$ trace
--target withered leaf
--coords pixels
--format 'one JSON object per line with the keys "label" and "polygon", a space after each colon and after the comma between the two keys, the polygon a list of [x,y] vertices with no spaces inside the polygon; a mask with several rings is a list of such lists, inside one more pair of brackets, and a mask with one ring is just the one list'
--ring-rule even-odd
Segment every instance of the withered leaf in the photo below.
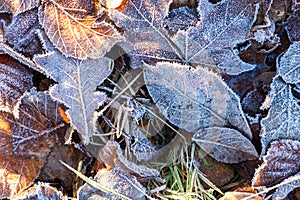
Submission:
{"label": "withered leaf", "polygon": [[10,127],[10,123],[5,119],[13,117],[6,113],[0,112],[0,161],[1,159],[0,166],[0,198],[9,198],[17,194],[20,190],[24,189],[30,185],[38,175],[45,162],[45,158],[43,159],[28,158],[22,157],[16,157],[13,152],[12,139],[12,134]]}
{"label": "withered leaf", "polygon": [[[39,12],[39,21],[45,30],[46,34],[55,47],[61,51],[64,55],[73,57],[78,59],[95,58],[103,57],[105,53],[109,51],[114,44],[122,40],[121,36],[115,28],[110,24],[104,21],[96,22],[97,17],[92,15],[88,15],[85,13],[91,14],[87,8],[94,7],[93,3],[87,2],[76,2],[60,0],[62,1],[49,0],[44,2],[41,6]],[[99,9],[105,9],[100,7],[99,7]]]}
{"label": "withered leaf", "polygon": [[280,59],[278,68],[278,72],[279,74],[283,79],[286,83],[295,84],[299,82],[300,82],[300,41],[292,44],[290,46],[288,50]]}
{"label": "withered leaf", "polygon": [[242,161],[255,159],[259,157],[254,147],[250,141],[239,132],[233,129],[228,128],[210,127],[199,131],[194,134],[192,140],[198,144],[201,148],[218,161],[228,163],[237,163]]}
{"label": "withered leaf", "polygon": [[132,129],[132,133],[134,137],[134,141],[131,145],[130,148],[133,153],[139,162],[140,161],[146,161],[150,160],[153,156],[157,154],[157,149],[155,145],[151,143],[151,142],[137,126],[134,126]]}
{"label": "withered leaf", "polygon": [[0,90],[0,111],[3,111],[13,113],[17,118],[19,113],[18,108],[22,98],[25,92],[30,89],[33,85],[32,79],[32,75],[28,69],[24,66],[10,57],[6,55],[2,54],[0,57],[0,83],[1,81]]}
{"label": "withered leaf", "polygon": [[291,176],[283,181],[281,182],[284,183],[290,180],[292,181],[290,182],[289,182],[277,188],[272,197],[273,200],[284,199],[288,196],[289,193],[295,189],[300,187],[300,172],[299,172],[293,176]]}
{"label": "withered leaf", "polygon": [[13,18],[12,22],[5,30],[4,38],[8,43],[12,45],[14,50],[21,52],[33,54],[39,53],[39,52],[42,47],[42,46],[36,32],[39,27],[38,24],[37,9],[33,9],[19,14]]}
{"label": "withered leaf", "polygon": [[136,68],[141,67],[143,59],[149,61],[153,60],[175,60],[179,61],[178,57],[181,57],[181,52],[171,40],[166,30],[162,26],[164,19],[168,14],[169,6],[172,1],[170,0],[150,0],[146,1],[134,0],[129,0],[123,9],[109,10],[109,16],[114,21],[117,26],[122,28],[125,30],[124,35],[127,43],[123,43],[119,45],[131,56],[131,67]]}
{"label": "withered leaf", "polygon": [[39,6],[41,2],[41,0],[0,0],[0,12],[5,12],[12,13],[15,15],[19,14],[23,12]]}
{"label": "withered leaf", "polygon": [[38,183],[21,193],[14,197],[14,199],[23,200],[43,199],[52,200],[67,200],[67,197],[64,197],[61,191],[59,191],[55,188],[51,186],[47,183],[38,182]]}
{"label": "withered leaf", "polygon": [[95,111],[104,101],[107,97],[104,93],[96,91],[97,86],[103,82],[111,72],[113,67],[113,61],[107,58],[99,59],[88,59],[83,61],[70,58],[67,58],[58,52],[53,52],[48,54],[36,56],[34,59],[40,66],[44,70],[46,74],[59,83],[50,89],[51,96],[62,103],[69,108],[66,112],[70,120],[71,125],[74,126],[81,135],[84,143],[89,143],[89,137],[95,133],[95,122],[97,118],[97,114]]}
{"label": "withered leaf", "polygon": [[200,68],[192,69],[188,66],[174,63],[160,62],[153,66],[145,64],[144,73],[144,77],[147,88],[151,96],[159,109],[162,113],[170,122],[179,127],[191,132],[195,132],[203,128],[212,127],[216,127],[231,126],[238,130],[248,138],[252,137],[251,131],[248,125],[240,105],[240,99],[226,84],[218,75],[205,69]]}
{"label": "withered leaf", "polygon": [[271,143],[271,145],[266,154],[263,158],[264,162],[257,170],[255,174],[253,181],[253,186],[265,186],[269,187],[296,173],[300,171],[300,142],[296,140],[291,140],[287,139],[285,140],[275,141]]}
{"label": "withered leaf", "polygon": [[[32,183],[36,179],[40,172],[45,166],[45,162],[52,148],[58,140],[63,140],[66,129],[62,119],[59,114],[59,103],[50,98],[49,94],[46,92],[38,92],[32,89],[30,92],[25,93],[24,97],[21,102],[19,116],[18,120],[11,115],[2,113],[1,112],[0,119],[0,175],[0,198],[5,197],[11,197]],[[75,156],[79,157],[79,153]]]}
{"label": "withered leaf", "polygon": [[[141,200],[145,199],[144,193],[146,193],[146,189],[141,185],[135,177],[123,169],[117,167],[109,171],[103,170],[99,170],[94,178],[94,180],[102,186],[112,190],[129,198],[135,200]],[[86,183],[86,184],[79,188],[78,193],[78,199],[82,199],[91,200],[95,199],[108,200],[118,200],[121,198],[110,194],[106,193],[95,188]]]}
{"label": "withered leaf", "polygon": [[108,141],[104,147],[100,150],[99,155],[100,159],[104,162],[107,168],[112,168],[110,169],[117,167],[121,168],[126,171],[127,171],[132,174],[136,174],[142,177],[147,177],[154,178],[156,177],[160,174],[157,170],[146,167],[147,166],[138,165],[134,163],[127,160],[123,154],[121,149],[118,143],[114,141]]}
{"label": "withered leaf", "polygon": [[185,31],[179,31],[173,38],[174,43],[176,44],[183,54],[185,62],[195,65],[202,65],[213,69],[217,66],[216,70],[230,74],[236,74],[253,69],[256,66],[243,62],[238,55],[239,51],[236,47],[241,43],[245,42],[252,26],[255,12],[255,8],[253,1],[245,0],[226,0],[214,5],[207,0],[198,1],[198,7],[197,9],[200,17],[200,21],[197,27],[192,27]]}
{"label": "withered leaf", "polygon": [[267,117],[263,118],[261,122],[262,129],[261,130],[262,156],[265,153],[267,145],[272,141],[280,139],[292,139],[299,140],[300,138],[299,134],[300,130],[300,111],[299,100],[293,95],[292,90],[292,85],[285,83],[280,77],[276,76],[273,80],[271,87],[271,92],[267,97],[267,101],[271,102]]}
{"label": "withered leaf", "polygon": [[286,28],[288,35],[289,39],[293,42],[300,41],[300,33],[299,35],[300,21],[299,17],[300,15],[300,11],[298,11],[298,15],[293,15],[289,16],[289,18],[287,20],[287,24]]}
{"label": "withered leaf", "polygon": [[[184,30],[178,31],[174,37],[171,37],[163,26],[163,21],[167,14],[169,7],[170,1],[155,0],[149,1],[145,1],[129,0],[124,9],[110,11],[110,18],[115,21],[116,25],[125,29],[125,38],[131,44],[123,44],[122,46],[131,57],[132,68],[141,67],[141,60],[149,62],[153,62],[153,60],[164,61],[169,60],[197,65],[201,64],[209,68],[213,68],[220,71],[224,71],[230,74],[237,74],[252,69],[256,66],[245,63],[238,57],[237,45],[246,41],[250,29],[252,25],[255,11],[255,7],[251,1],[246,0],[240,1],[236,0],[232,1],[227,0],[217,4],[212,4],[207,0],[199,1],[198,11],[201,19],[197,24],[196,27],[192,27],[185,31]],[[175,30],[177,30],[178,24],[176,24]],[[181,25],[186,27],[186,23]],[[181,22],[176,19],[178,23]]]}
{"label": "withered leaf", "polygon": [[33,89],[29,92],[25,93],[24,97],[22,100],[19,110],[19,119],[9,118],[7,119],[10,123],[11,130],[13,134],[12,139],[12,143],[14,154],[18,156],[27,157],[33,156],[36,157],[46,158],[50,152],[51,149],[59,138],[63,138],[66,128],[62,118],[60,116],[58,110],[60,104],[56,101],[53,100],[47,92],[38,92]]}

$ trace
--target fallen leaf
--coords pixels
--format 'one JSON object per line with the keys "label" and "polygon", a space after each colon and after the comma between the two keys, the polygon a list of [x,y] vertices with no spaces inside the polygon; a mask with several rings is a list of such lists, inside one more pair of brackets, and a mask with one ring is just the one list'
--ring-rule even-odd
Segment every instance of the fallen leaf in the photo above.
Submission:
{"label": "fallen leaf", "polygon": [[248,138],[252,137],[251,131],[248,125],[240,105],[240,99],[225,83],[218,75],[205,69],[200,68],[192,69],[188,66],[174,63],[160,62],[153,66],[145,64],[144,73],[144,77],[147,88],[156,105],[164,116],[173,124],[190,132],[195,132],[203,128],[212,127],[219,127],[228,126],[233,127],[238,130]]}
{"label": "fallen leaf", "polygon": [[68,198],[63,196],[62,192],[51,186],[47,183],[38,182],[38,183],[14,197],[15,199],[22,200],[42,199],[53,200],[67,200]]}
{"label": "fallen leaf", "polygon": [[106,167],[110,169],[118,167],[123,169],[123,170],[127,171],[132,174],[137,174],[138,176],[145,177],[154,178],[156,177],[160,174],[157,170],[146,167],[147,166],[138,165],[132,162],[128,161],[126,157],[124,156],[120,147],[118,143],[114,141],[108,141],[105,145],[99,152],[99,156],[101,160],[105,163]]}
{"label": "fallen leaf", "polygon": [[8,42],[8,43],[12,45],[13,49],[19,52],[28,53],[32,55],[40,52],[42,48],[42,45],[37,35],[37,30],[39,27],[37,14],[38,10],[36,9],[32,9],[21,13],[14,17],[13,18],[12,22],[9,26],[5,28],[4,40]]}
{"label": "fallen leaf", "polygon": [[39,6],[41,2],[41,0],[0,0],[0,6],[1,4],[0,11],[0,12],[4,13],[8,12],[13,14],[16,15],[20,14],[20,13],[24,12],[33,8],[35,8]]}
{"label": "fallen leaf", "polygon": [[244,199],[251,200],[263,200],[264,198],[258,195],[254,197],[249,197],[254,195],[252,194],[254,193],[242,192],[226,192],[224,196],[219,200],[240,200]]}
{"label": "fallen leaf", "polygon": [[282,77],[285,82],[291,84],[295,84],[300,82],[300,55],[300,41],[292,44],[290,46],[287,52],[284,53],[284,54],[279,60],[278,70],[278,74]]}
{"label": "fallen leaf", "polygon": [[[249,32],[252,25],[255,12],[255,7],[252,2],[247,0],[239,1],[236,0],[232,1],[227,0],[217,4],[212,4],[207,0],[199,1],[197,12],[200,16],[200,20],[195,27],[190,27],[187,31],[179,30],[173,38],[163,26],[164,20],[168,15],[170,1],[155,0],[145,1],[130,0],[123,10],[110,10],[110,17],[117,25],[125,30],[124,35],[128,43],[121,45],[131,57],[131,65],[133,69],[141,66],[143,61],[150,63],[157,61],[174,61],[178,62],[189,63],[195,66],[200,64],[206,67],[231,74],[236,74],[253,69],[256,66],[243,62],[238,56],[239,51],[236,51],[236,46],[246,41]],[[179,25],[186,27],[186,20],[182,20],[183,24],[176,24],[175,31]],[[171,24],[167,28],[172,29]],[[176,18],[176,22],[181,23]]]}
{"label": "fallen leaf", "polygon": [[265,153],[267,145],[272,141],[280,139],[290,139],[299,140],[299,136],[300,128],[299,126],[300,122],[300,111],[299,100],[293,95],[292,90],[292,85],[285,83],[279,76],[275,76],[271,85],[271,90],[264,103],[270,105],[270,109],[267,116],[261,120],[261,125],[262,127],[260,137],[261,135],[262,151],[261,156]]}
{"label": "fallen leaf", "polygon": [[59,106],[60,104],[58,102],[53,100],[47,92],[38,92],[33,89],[25,94],[19,109],[19,119],[9,119],[11,129],[13,134],[12,139],[13,150],[15,155],[20,156],[27,157],[31,156],[45,158],[47,157],[58,138],[63,138],[66,128],[63,120],[58,113]]}
{"label": "fallen leaf", "polygon": [[[300,188],[300,171],[293,176],[291,176],[283,181],[282,182],[283,185],[282,185],[276,189],[277,190],[273,193],[272,198],[274,200],[285,199],[291,191],[292,192],[294,189],[299,188]],[[290,182],[287,182],[288,181]]]}
{"label": "fallen leaf", "polygon": [[50,95],[54,98],[62,103],[69,108],[66,112],[70,120],[70,124],[75,127],[80,134],[85,144],[89,144],[89,139],[95,132],[95,123],[97,119],[97,113],[94,111],[106,100],[106,96],[103,92],[95,91],[99,85],[108,77],[112,70],[113,66],[113,61],[107,58],[99,59],[88,59],[83,61],[70,58],[67,58],[58,52],[53,52],[43,55],[36,56],[34,59],[46,73],[49,76],[58,83],[50,89]]}
{"label": "fallen leaf", "polygon": [[194,134],[192,140],[199,145],[202,150],[203,150],[211,156],[218,161],[228,163],[238,163],[247,160],[252,160],[258,158],[258,155],[252,143],[245,137],[239,132],[233,129],[228,128],[210,127],[199,131]]}
{"label": "fallen leaf", "polygon": [[18,109],[22,98],[25,92],[30,89],[33,85],[32,78],[33,76],[27,68],[7,55],[2,54],[0,57],[0,83],[1,81],[0,90],[0,111],[3,111],[13,113],[17,118],[19,113]]}
{"label": "fallen leaf", "polygon": [[285,140],[281,140],[272,142],[270,147],[267,152],[267,153],[263,158],[264,162],[256,171],[252,184],[257,187],[260,186],[268,186],[266,187],[272,186],[286,178],[300,171],[300,166],[300,142],[296,140],[283,139]]}
{"label": "fallen leaf", "polygon": [[[97,16],[92,15],[91,11],[95,6],[91,1],[86,2],[82,1],[75,2],[66,0],[50,0],[44,1],[39,10],[39,19],[40,23],[45,30],[46,34],[55,47],[61,51],[64,55],[79,59],[94,58],[100,58],[114,46],[114,44],[122,40],[121,36],[115,28],[110,24],[104,21],[96,22]],[[104,11],[104,8],[98,8]]]}
{"label": "fallen leaf", "polygon": [[[135,177],[123,169],[117,167],[109,171],[103,170],[99,170],[94,178],[94,180],[102,186],[115,192],[123,195],[133,200],[141,200],[145,199],[146,190],[138,181]],[[86,184],[81,187],[78,191],[78,198],[81,199],[94,200],[92,199],[111,200],[118,200],[121,198],[95,188],[86,183]]]}
{"label": "fallen leaf", "polygon": [[38,92],[33,90],[25,95],[20,106],[20,114],[19,119],[15,119],[12,115],[5,113],[0,113],[0,172],[0,198],[9,198],[17,194],[18,192],[27,187],[36,179],[44,165],[51,148],[56,142],[57,135],[55,134],[58,129],[64,126],[63,124],[59,125],[59,118],[56,114],[58,113],[57,108],[57,103],[50,99],[46,93]]}

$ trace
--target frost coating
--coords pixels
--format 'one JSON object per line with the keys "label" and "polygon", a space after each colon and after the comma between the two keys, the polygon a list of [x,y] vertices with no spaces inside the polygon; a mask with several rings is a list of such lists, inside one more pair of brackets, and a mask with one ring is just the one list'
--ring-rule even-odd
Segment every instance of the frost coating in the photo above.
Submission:
{"label": "frost coating", "polygon": [[113,67],[113,63],[111,59],[106,58],[94,60],[90,59],[83,61],[67,58],[58,52],[53,52],[50,54],[41,55],[35,57],[35,60],[45,72],[49,76],[60,84],[55,85],[49,90],[52,97],[61,102],[69,108],[66,113],[70,119],[71,123],[81,135],[85,144],[89,143],[89,137],[95,133],[95,123],[97,118],[97,114],[95,111],[104,101],[107,97],[104,93],[95,91],[98,85],[100,85],[109,75]]}
{"label": "frost coating", "polygon": [[271,102],[270,109],[267,116],[261,122],[262,129],[261,132],[262,155],[265,153],[267,145],[272,141],[280,139],[300,139],[299,132],[300,134],[300,108],[299,103],[298,105],[299,100],[293,96],[292,90],[292,86],[284,82],[280,77],[276,76],[273,80],[271,87],[271,91],[267,99]]}
{"label": "frost coating", "polygon": [[195,142],[205,151],[218,161],[228,163],[238,163],[242,161],[255,159],[259,157],[254,147],[250,141],[239,132],[233,129],[227,128],[211,127],[199,131],[195,133],[192,139]]}
{"label": "frost coating", "polygon": [[300,42],[296,42],[292,44],[291,44],[288,50],[280,59],[278,65],[278,71],[280,76],[282,76],[282,77],[286,83],[295,84],[300,82]]}
{"label": "frost coating", "polygon": [[195,132],[203,128],[214,127],[232,126],[238,130],[248,138],[252,138],[251,132],[241,108],[239,97],[228,87],[218,75],[214,73],[201,68],[192,69],[188,66],[175,63],[160,62],[153,66],[145,64],[144,73],[145,82],[149,92],[154,101],[161,112],[170,122],[179,127],[191,132]]}

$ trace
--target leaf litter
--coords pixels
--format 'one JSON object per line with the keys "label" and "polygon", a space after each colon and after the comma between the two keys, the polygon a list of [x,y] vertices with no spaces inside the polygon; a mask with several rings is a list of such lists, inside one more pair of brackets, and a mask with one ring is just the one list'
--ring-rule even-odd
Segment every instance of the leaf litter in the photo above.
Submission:
{"label": "leaf litter", "polygon": [[[118,142],[113,142],[115,130],[102,135],[106,144],[99,154],[108,168],[115,168],[107,172],[120,174],[129,172],[136,177],[145,177],[149,179],[160,176],[158,171],[128,160],[127,156],[133,153],[140,162],[155,156],[165,148],[157,150],[157,143],[181,136],[192,138],[200,148],[215,159],[227,163],[238,163],[257,158],[256,144],[259,130],[262,146],[261,158],[266,162],[257,171],[261,179],[260,186],[268,186],[268,172],[275,169],[286,171],[279,176],[275,173],[271,182],[279,182],[276,190],[272,198],[285,198],[293,190],[299,187],[296,165],[290,167],[289,163],[295,163],[296,149],[299,142],[299,101],[298,24],[299,6],[297,1],[272,1],[257,3],[246,0],[225,0],[212,3],[207,0],[197,1],[165,1],[159,0],[139,1],[135,0],[121,1],[104,1],[98,2],[81,0],[71,1],[52,0],[32,1],[5,0],[0,2],[1,22],[1,49],[9,56],[1,52],[2,61],[0,71],[1,82],[9,86],[0,92],[1,102],[1,132],[0,145],[2,150],[0,168],[5,176],[11,180],[0,197],[12,197],[16,192],[32,183],[45,163],[45,156],[49,154],[51,146],[62,138],[56,134],[62,135],[66,132],[64,123],[60,116],[65,109],[71,129],[76,129],[71,142],[83,153],[90,155],[75,137],[77,131],[80,135],[82,144],[93,143],[91,137],[99,136],[99,122],[104,118],[99,118],[98,110],[102,106],[111,106],[110,92],[121,75],[130,73],[130,69],[144,68],[144,83],[130,97],[129,113],[123,123],[131,123],[136,128],[129,139],[119,134]],[[253,72],[262,75],[266,73],[276,74],[271,85],[266,83],[263,88],[255,88],[256,92],[263,95],[270,91],[261,107],[266,110],[252,109],[253,115],[260,114],[255,123],[258,130],[250,129],[248,123],[249,109],[243,110],[240,104],[240,98],[248,97],[244,104],[262,104],[251,97],[247,87],[237,93],[242,96],[237,96],[221,77],[228,79]],[[164,124],[172,130],[169,134],[163,133],[164,129],[149,130],[151,137],[140,129],[145,128],[144,123],[154,123],[144,113],[149,112],[154,119],[160,117],[149,110],[154,104],[166,119]],[[113,71],[113,60],[106,58],[107,54],[116,44],[122,48],[122,67],[118,70]],[[31,89],[40,83],[41,71],[55,82],[47,92],[41,93]],[[266,54],[266,60],[261,63],[247,63],[240,54],[251,55],[251,50]],[[8,171],[13,162],[22,167]],[[100,111],[108,119],[114,121],[108,112]],[[143,101],[136,104],[135,99],[147,98],[147,104]],[[280,169],[273,165],[274,160],[278,160]],[[60,151],[51,152],[52,158]],[[261,65],[272,65],[266,67],[261,71]],[[17,60],[31,68],[20,65]],[[23,76],[14,76],[13,71]],[[267,62],[277,59],[277,63]],[[34,173],[25,174],[33,169]],[[125,145],[125,154],[121,151]],[[118,97],[124,95],[122,90]],[[118,171],[115,166],[123,168]],[[137,192],[132,198],[138,197]]]}

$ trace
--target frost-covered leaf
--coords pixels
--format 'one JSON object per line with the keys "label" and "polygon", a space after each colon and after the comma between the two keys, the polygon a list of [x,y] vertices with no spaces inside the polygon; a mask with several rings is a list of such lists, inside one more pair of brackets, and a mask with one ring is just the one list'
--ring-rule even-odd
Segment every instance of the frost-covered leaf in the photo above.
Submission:
{"label": "frost-covered leaf", "polygon": [[46,74],[59,83],[53,86],[50,91],[51,96],[62,103],[69,108],[66,112],[70,119],[71,125],[73,125],[81,135],[84,143],[89,143],[89,137],[95,133],[95,122],[97,118],[97,114],[95,111],[104,101],[107,97],[104,93],[96,91],[97,86],[103,82],[111,72],[113,67],[113,63],[111,59],[106,58],[100,59],[88,59],[83,61],[70,58],[67,58],[58,52],[53,52],[48,54],[37,56],[34,59],[46,73]]}
{"label": "frost-covered leaf", "polygon": [[18,117],[18,107],[22,98],[24,93],[33,86],[32,75],[29,70],[25,68],[25,66],[14,60],[8,56],[2,54],[0,57],[0,83],[1,81],[0,88],[0,111],[2,111],[14,113],[15,116]]}
{"label": "frost-covered leaf", "polygon": [[151,143],[151,142],[137,126],[134,126],[132,130],[132,133],[134,137],[134,141],[131,145],[130,148],[133,153],[139,162],[140,161],[147,161],[154,157],[157,153],[157,149],[155,145]]}
{"label": "frost-covered leaf", "polygon": [[39,27],[38,24],[37,9],[33,9],[19,14],[13,18],[12,22],[5,30],[4,38],[7,42],[13,46],[13,49],[18,51],[32,54],[32,55],[37,53],[41,50],[42,46],[40,42],[36,32],[38,27]]}
{"label": "frost-covered leaf", "polygon": [[256,159],[258,155],[252,143],[238,131],[229,128],[209,127],[211,128],[206,128],[199,131],[194,134],[192,140],[198,144],[201,148],[218,161],[228,163],[237,163],[242,161]]}
{"label": "frost-covered leaf", "polygon": [[165,18],[168,14],[169,6],[172,1],[170,0],[149,0],[145,1],[135,0],[128,0],[127,4],[125,5],[123,9],[109,10],[109,16],[115,23],[119,27],[123,28],[125,31],[124,35],[127,43],[120,44],[123,49],[131,56],[131,67],[134,68],[141,67],[143,60],[151,61],[152,60],[177,60],[181,53],[171,41],[166,29],[162,27]]}
{"label": "frost-covered leaf", "polygon": [[280,59],[278,68],[278,72],[279,74],[283,79],[286,83],[295,84],[299,82],[300,82],[300,41],[292,44],[290,46],[288,50]]}
{"label": "frost-covered leaf", "polygon": [[256,66],[244,62],[239,58],[238,53],[239,53],[236,47],[240,44],[245,42],[252,26],[255,10],[255,6],[253,5],[253,1],[245,0],[225,0],[217,4],[213,4],[205,0],[203,0],[198,2],[198,12],[200,17],[200,21],[197,27],[192,27],[186,31],[179,31],[173,38],[174,43],[176,44],[183,54],[185,62],[191,63],[195,65],[203,65],[209,68],[214,68],[217,64],[217,70],[221,72],[224,71],[229,74],[236,74],[253,69]]}
{"label": "frost-covered leaf", "polygon": [[43,183],[39,182],[38,183],[14,197],[14,199],[23,200],[43,199],[48,200],[67,200],[68,198],[63,196],[62,192],[51,186],[47,183]]}
{"label": "frost-covered leaf", "polygon": [[174,9],[171,10],[168,16],[165,20],[164,24],[171,30],[175,32],[179,30],[185,30],[191,26],[196,26],[198,21],[197,14],[198,13],[194,10],[186,6],[182,7],[181,7]]}
{"label": "frost-covered leaf", "polygon": [[51,149],[57,141],[58,136],[63,138],[65,131],[65,125],[62,119],[59,114],[59,103],[53,100],[48,93],[38,92],[32,89],[30,92],[25,93],[24,97],[22,100],[19,110],[19,119],[9,119],[11,130],[13,134],[12,139],[12,144],[15,155],[20,156],[24,156],[47,157]]}
{"label": "frost-covered leaf", "polygon": [[265,153],[267,145],[272,141],[280,139],[291,139],[300,140],[300,125],[300,112],[299,99],[295,98],[292,92],[292,85],[285,83],[280,77],[276,76],[273,80],[270,93],[267,97],[267,101],[271,103],[269,111],[267,117],[261,120],[261,127],[262,125],[261,133],[262,155]]}
{"label": "frost-covered leaf", "polygon": [[[91,15],[95,5],[93,2],[87,1],[77,1],[58,0],[60,1],[49,0],[42,4],[39,11],[39,20],[45,31],[48,37],[56,48],[60,50],[64,55],[73,57],[78,59],[95,58],[103,57],[105,53],[109,51],[114,44],[122,40],[122,38],[116,29],[110,24],[104,21],[96,22],[97,16]],[[99,9],[105,9],[100,7],[99,7]]]}
{"label": "frost-covered leaf", "polygon": [[288,140],[284,140],[276,141],[272,142],[270,147],[267,152],[267,153],[263,158],[264,162],[257,170],[255,174],[253,181],[253,186],[266,186],[268,187],[274,185],[279,182],[288,177],[300,171],[300,142],[296,140],[292,140],[286,139]]}
{"label": "frost-covered leaf", "polygon": [[[146,189],[141,185],[135,177],[123,169],[117,167],[109,171],[103,170],[98,171],[96,177],[95,175],[94,180],[102,186],[115,192],[123,195],[133,200],[144,200],[145,198],[144,194],[146,193]],[[93,199],[110,200],[118,200],[121,198],[102,191],[93,187],[87,183],[78,189],[78,199],[93,200]]]}
{"label": "frost-covered leaf", "polygon": [[41,1],[42,0],[0,0],[0,12],[7,12],[12,13],[15,15],[19,14],[23,12],[39,6]]}
{"label": "frost-covered leaf", "polygon": [[155,66],[145,64],[144,75],[146,86],[151,96],[159,109],[168,120],[175,125],[191,132],[195,132],[203,128],[212,127],[219,127],[228,126],[233,127],[238,130],[248,138],[252,137],[251,132],[241,108],[239,97],[228,87],[218,75],[214,73],[201,68],[193,69],[187,66],[174,63],[160,62]]}
{"label": "frost-covered leaf", "polygon": [[[283,185],[277,188],[273,195],[272,194],[272,199],[274,200],[285,199],[291,191],[292,191],[297,188],[300,188],[300,172],[298,172],[298,173],[293,176],[292,176],[288,178],[283,181],[282,182]],[[284,184],[284,183],[288,181],[289,181],[288,183]]]}
{"label": "frost-covered leaf", "polygon": [[99,153],[99,155],[100,159],[104,162],[107,168],[112,168],[110,169],[117,167],[121,168],[126,171],[127,171],[132,174],[137,174],[142,177],[156,177],[160,174],[157,170],[146,167],[147,166],[138,165],[134,163],[127,160],[123,154],[121,149],[118,143],[114,141],[108,141],[104,147],[103,147]]}
{"label": "frost-covered leaf", "polygon": [[23,97],[20,107],[19,118],[17,119],[11,115],[0,113],[0,170],[0,198],[11,197],[21,190],[29,186],[39,174],[48,156],[51,149],[56,142],[60,134],[62,138],[65,131],[64,124],[58,113],[58,103],[52,100],[47,93],[37,92],[33,89]]}
{"label": "frost-covered leaf", "polygon": [[[238,44],[246,41],[248,33],[251,27],[255,11],[255,7],[251,1],[245,0],[223,1],[218,4],[212,4],[207,0],[199,1],[199,5],[198,10],[201,20],[196,27],[192,27],[185,31],[181,30],[172,38],[163,26],[163,20],[167,15],[170,2],[161,0],[142,1],[134,0],[129,0],[124,9],[110,11],[110,18],[115,21],[116,25],[124,29],[126,39],[130,44],[121,46],[130,54],[133,68],[140,67],[142,60],[152,62],[155,60],[164,61],[168,60],[179,61],[195,65],[202,64],[209,68],[214,68],[217,63],[217,69],[232,74],[237,74],[254,68],[255,66],[250,64],[244,63],[238,56],[235,48]],[[179,25],[186,27],[185,21],[184,24],[178,24],[174,27],[175,31]],[[175,20],[180,23],[177,18]],[[173,29],[171,26],[167,28]]]}
{"label": "frost-covered leaf", "polygon": [[289,39],[293,42],[300,41],[300,35],[299,31],[300,27],[300,20],[299,15],[300,17],[300,10],[298,16],[293,15],[289,16],[288,20],[287,18],[287,23],[286,28],[288,35]]}

